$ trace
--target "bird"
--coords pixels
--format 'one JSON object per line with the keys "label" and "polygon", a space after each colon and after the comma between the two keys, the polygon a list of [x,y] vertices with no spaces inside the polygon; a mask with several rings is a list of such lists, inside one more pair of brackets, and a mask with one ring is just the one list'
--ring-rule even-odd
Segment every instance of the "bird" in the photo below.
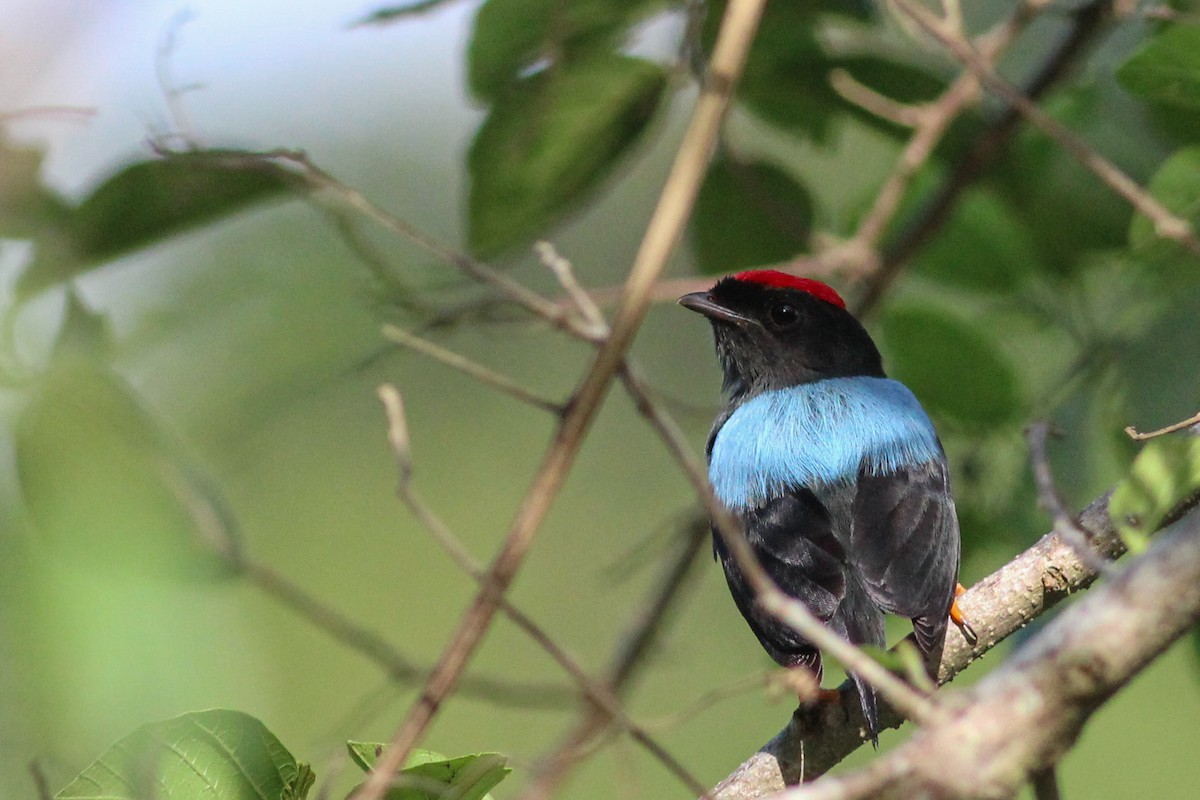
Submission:
{"label": "bird", "polygon": [[[960,534],[945,453],[930,418],[910,389],[885,374],[878,347],[835,290],[819,281],[774,270],[748,270],[721,279],[708,290],[686,294],[677,302],[710,320],[723,379],[723,403],[706,442],[709,477],[716,499],[733,515],[763,570],[783,592],[802,603],[831,630],[855,645],[885,646],[885,612],[911,619],[916,644],[931,675],[939,662],[953,608],[958,622]],[[820,684],[823,656],[812,643],[756,603],[755,590],[713,525],[714,556],[721,563],[735,604],[772,660],[785,667],[807,669]],[[878,746],[879,703],[873,687],[852,671],[868,738]]]}

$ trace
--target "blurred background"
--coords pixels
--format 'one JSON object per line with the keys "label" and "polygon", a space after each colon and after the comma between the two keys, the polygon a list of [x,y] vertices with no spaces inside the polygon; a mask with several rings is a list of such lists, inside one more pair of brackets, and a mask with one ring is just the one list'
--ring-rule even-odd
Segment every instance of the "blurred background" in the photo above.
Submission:
{"label": "blurred background", "polygon": [[[565,397],[587,366],[589,348],[516,315],[487,312],[484,293],[428,254],[375,227],[340,228],[330,215],[287,192],[258,191],[201,223],[121,238],[161,196],[128,192],[69,258],[55,219],[133,164],[155,160],[152,145],[303,150],[324,170],[430,235],[482,253],[522,282],[553,296],[555,283],[522,242],[492,242],[479,219],[483,178],[466,157],[497,96],[484,97],[466,68],[481,5],[462,0],[384,25],[353,25],[377,10],[370,3],[201,0],[128,4],[9,0],[0,9],[0,264],[5,308],[0,570],[0,795],[36,797],[28,765],[35,758],[54,791],[136,725],[202,708],[235,708],[259,717],[323,781],[339,774],[344,740],[388,739],[416,691],[329,637],[226,564],[197,529],[238,540],[244,553],[425,666],[434,662],[475,589],[395,498],[396,471],[374,387],[393,381],[406,397],[417,488],[481,562],[494,554],[553,430],[553,418],[384,341],[380,323],[430,324],[426,335],[551,397]],[[1066,433],[1051,456],[1065,494],[1080,507],[1120,478],[1135,450],[1121,427],[1154,428],[1196,412],[1197,275],[1160,248],[1129,243],[1129,209],[1040,136],[1023,131],[985,182],[970,191],[868,319],[894,371],[933,409],[953,462],[964,527],[964,583],[970,584],[1034,541],[1048,527],[1033,498],[1021,429],[1031,418],[1051,416]],[[591,670],[600,671],[678,548],[694,503],[685,479],[627,398],[614,390],[511,595]],[[771,668],[730,601],[719,568],[703,556],[662,631],[628,704],[705,784],[716,782],[785,724],[792,706],[757,683],[682,720],[675,717],[706,694]],[[614,166],[528,234],[549,237],[588,287],[616,286],[629,266],[695,95],[687,70],[674,66],[689,23],[679,7],[647,2],[619,42],[623,51],[662,65],[665,84],[639,129],[612,152]],[[1190,642],[1170,651],[1099,713],[1062,767],[1068,797],[1187,796],[1200,743],[1200,670]],[[843,110],[782,122],[751,101],[730,116],[728,153],[785,172],[812,229],[848,236],[894,163],[904,136]],[[509,754],[516,773],[495,795],[509,796],[530,764],[558,741],[578,714],[566,675],[518,630],[499,619],[470,670],[513,690],[457,695],[438,717],[424,745],[449,754],[494,750]],[[1047,106],[1143,183],[1197,130],[1156,116],[1112,77],[1152,31],[1152,23],[1135,16],[1106,23]],[[700,450],[718,402],[719,380],[707,326],[665,301],[654,308],[634,348],[653,385]],[[673,797],[687,794],[660,766],[622,739],[577,770],[563,797]],[[954,67],[869,5],[827,3],[848,18],[938,90]],[[720,240],[722,202],[715,188],[670,273],[679,279],[741,266]],[[1020,80],[1073,24],[1069,3],[1034,23],[1002,65]],[[997,109],[985,101],[946,140],[947,165]],[[998,20],[1007,3],[972,10],[972,31]],[[1004,657],[1008,644],[960,679],[973,682]],[[935,158],[916,186],[934,186],[947,169]],[[885,732],[883,750],[908,734]],[[862,749],[842,769],[874,757]]]}

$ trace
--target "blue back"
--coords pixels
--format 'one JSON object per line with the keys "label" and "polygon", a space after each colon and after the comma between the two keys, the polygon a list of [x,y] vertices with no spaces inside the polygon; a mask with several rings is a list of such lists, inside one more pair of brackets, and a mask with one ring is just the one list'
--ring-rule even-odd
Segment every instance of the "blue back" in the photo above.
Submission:
{"label": "blue back", "polygon": [[711,449],[709,475],[717,496],[731,510],[750,508],[799,486],[816,487],[856,478],[861,466],[874,475],[888,474],[902,467],[942,458],[942,451],[929,418],[911,391],[896,380],[872,377],[830,378],[758,395],[740,405],[718,430]]}

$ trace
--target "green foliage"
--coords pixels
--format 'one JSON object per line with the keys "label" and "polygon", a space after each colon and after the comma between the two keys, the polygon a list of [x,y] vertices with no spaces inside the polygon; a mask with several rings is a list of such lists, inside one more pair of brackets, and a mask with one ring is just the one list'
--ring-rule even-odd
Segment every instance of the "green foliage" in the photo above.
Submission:
{"label": "green foliage", "polygon": [[1195,109],[1200,108],[1200,25],[1173,25],[1167,27],[1117,70],[1117,78],[1125,89],[1152,102]]}
{"label": "green foliage", "polygon": [[468,206],[468,237],[472,251],[483,257],[491,257],[531,240],[575,204],[615,167],[615,161],[644,131],[659,103],[665,84],[665,71],[649,61],[615,54],[553,65],[512,85],[496,103],[476,135],[467,160],[471,182]]}
{"label": "green foliage", "polygon": [[[387,800],[490,800],[489,791],[511,773],[506,757],[498,753],[480,753],[451,758],[426,750],[417,749],[410,754],[406,766],[398,772],[400,784],[386,793]],[[346,743],[352,758],[365,773],[372,770],[385,748],[385,744],[353,741]]]}
{"label": "green foliage", "polygon": [[467,52],[468,81],[471,91],[478,99],[493,102],[501,100],[505,90],[520,83],[524,74],[537,68],[540,62],[561,64],[605,54],[613,50],[627,34],[630,26],[646,13],[652,3],[645,0],[575,0],[565,3],[554,0],[487,0],[478,10]]}
{"label": "green foliage", "polygon": [[229,710],[211,710],[186,714],[164,721],[144,725],[112,746],[70,784],[55,795],[55,800],[191,800],[202,798],[214,800],[303,800],[315,779],[309,766],[298,762],[260,721],[243,713]]}
{"label": "green foliage", "polygon": [[[1172,212],[1187,219],[1195,224],[1200,222],[1200,146],[1190,146],[1176,151],[1163,163],[1148,185],[1151,194]],[[1139,213],[1132,221],[1129,233],[1130,246],[1135,249],[1149,247],[1157,239],[1152,221]]]}
{"label": "green foliage", "polygon": [[214,222],[250,206],[280,195],[294,183],[284,171],[264,162],[254,162],[217,151],[197,151],[128,164],[98,186],[76,206],[70,206],[30,179],[32,157],[23,156],[20,182],[0,187],[0,233],[12,225],[40,243],[36,260],[19,276],[18,291],[25,297],[82,274],[124,254],[159,243],[186,230]]}
{"label": "green foliage", "polygon": [[1016,419],[1022,410],[1018,378],[1013,368],[992,340],[976,326],[934,307],[912,306],[892,309],[885,314],[882,327],[884,338],[890,357],[891,374],[909,386],[931,412],[964,426],[979,428],[1001,425]]}
{"label": "green foliage", "polygon": [[690,233],[700,271],[706,274],[725,273],[757,265],[781,262],[806,249],[813,216],[812,201],[806,189],[782,169],[764,162],[745,162],[726,156],[713,161],[697,198],[691,222]]}
{"label": "green foliage", "polygon": [[1115,489],[1109,504],[1109,512],[1130,551],[1141,552],[1147,545],[1149,535],[1156,531],[1171,512],[1200,488],[1200,437],[1189,436],[1160,437],[1145,445],[1134,461],[1129,474]]}
{"label": "green foliage", "polygon": [[920,254],[915,265],[916,271],[946,285],[992,293],[1014,292],[1038,267],[1039,255],[1025,228],[1018,223],[1008,205],[993,193],[983,189],[972,189],[964,193],[941,232]]}

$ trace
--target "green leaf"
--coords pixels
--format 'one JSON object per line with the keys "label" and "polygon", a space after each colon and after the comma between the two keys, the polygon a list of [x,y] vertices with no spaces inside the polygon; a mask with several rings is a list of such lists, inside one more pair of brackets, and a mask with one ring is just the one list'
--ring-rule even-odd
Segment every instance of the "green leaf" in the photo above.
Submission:
{"label": "green leaf", "polygon": [[[1200,144],[1179,149],[1167,158],[1152,178],[1147,187],[1151,194],[1172,212],[1185,218],[1195,224],[1200,223]],[[1132,219],[1129,231],[1129,244],[1136,249],[1151,248],[1158,244],[1170,249],[1177,249],[1178,245],[1160,241],[1149,218],[1139,214]]]}
{"label": "green leaf", "polygon": [[1180,504],[1200,488],[1200,437],[1188,436],[1163,436],[1145,445],[1134,461],[1128,476],[1115,488],[1109,504],[1109,513],[1130,551],[1135,553],[1143,551],[1148,543],[1148,537],[1159,528],[1167,516]]}
{"label": "green leaf", "polygon": [[690,232],[700,270],[706,274],[717,274],[786,260],[806,248],[813,221],[812,201],[806,189],[780,168],[764,162],[742,162],[722,157],[713,162],[697,198],[690,226]]}
{"label": "green leaf", "polygon": [[[399,771],[399,775],[409,777],[409,785],[396,786],[386,794],[387,800],[486,800],[491,797],[487,793],[512,771],[506,766],[507,757],[497,753],[480,753],[451,758],[432,751],[417,749],[409,755],[407,766]],[[374,768],[386,745],[382,743],[351,741],[346,743],[352,759],[366,772]]]}
{"label": "green leaf", "polygon": [[997,293],[1010,292],[1023,282],[1039,261],[1039,254],[1025,229],[1014,216],[1007,204],[988,190],[970,189],[963,193],[947,222],[937,236],[919,254],[914,268],[920,273],[950,286]]}
{"label": "green leaf", "polygon": [[495,100],[505,88],[518,83],[522,74],[544,61],[558,65],[614,49],[629,27],[653,5],[645,0],[574,0],[565,4],[559,0],[487,0],[477,12],[467,53],[468,80],[471,91],[479,100]]}
{"label": "green leaf", "polygon": [[217,150],[176,155],[129,165],[106,180],[65,217],[65,225],[71,244],[70,253],[38,258],[19,280],[18,291],[27,296],[83,273],[105,261],[223,217],[282,193],[294,180],[283,170],[267,163],[254,163]]}
{"label": "green leaf", "polygon": [[[903,104],[918,105],[930,102],[937,98],[946,88],[946,81],[917,65],[872,55],[839,56],[830,60],[827,69],[839,68],[845,70],[859,83],[890,99]],[[908,133],[910,129],[887,121],[835,93],[837,104],[864,122],[888,133]]]}
{"label": "green leaf", "polygon": [[644,130],[659,102],[665,83],[665,72],[657,65],[639,58],[608,56],[547,69],[519,82],[498,101],[475,136],[467,161],[471,181],[468,212],[469,241],[472,250],[481,257],[490,257],[531,240],[590,190],[614,167],[617,159]]}
{"label": "green leaf", "polygon": [[70,784],[55,795],[56,800],[194,800],[302,800],[312,783],[311,768],[299,763],[260,721],[243,713],[229,710],[212,710],[185,714],[170,720],[144,725],[112,746]]}
{"label": "green leaf", "polygon": [[79,358],[62,358],[47,372],[17,420],[15,442],[17,473],[24,501],[44,546],[64,558],[113,575],[134,574],[143,577],[207,578],[229,574],[238,548],[237,524],[215,484],[199,469],[118,376]]}
{"label": "green leaf", "polygon": [[1119,83],[1129,92],[1156,103],[1200,109],[1200,26],[1188,25],[1173,25],[1167,27],[1117,70],[1116,76]]}
{"label": "green leaf", "polygon": [[909,307],[887,311],[881,327],[890,357],[891,375],[909,386],[929,411],[969,427],[986,428],[1010,422],[1018,417],[1022,405],[1015,371],[991,339],[981,332],[978,326],[952,317],[938,309],[926,307]]}

